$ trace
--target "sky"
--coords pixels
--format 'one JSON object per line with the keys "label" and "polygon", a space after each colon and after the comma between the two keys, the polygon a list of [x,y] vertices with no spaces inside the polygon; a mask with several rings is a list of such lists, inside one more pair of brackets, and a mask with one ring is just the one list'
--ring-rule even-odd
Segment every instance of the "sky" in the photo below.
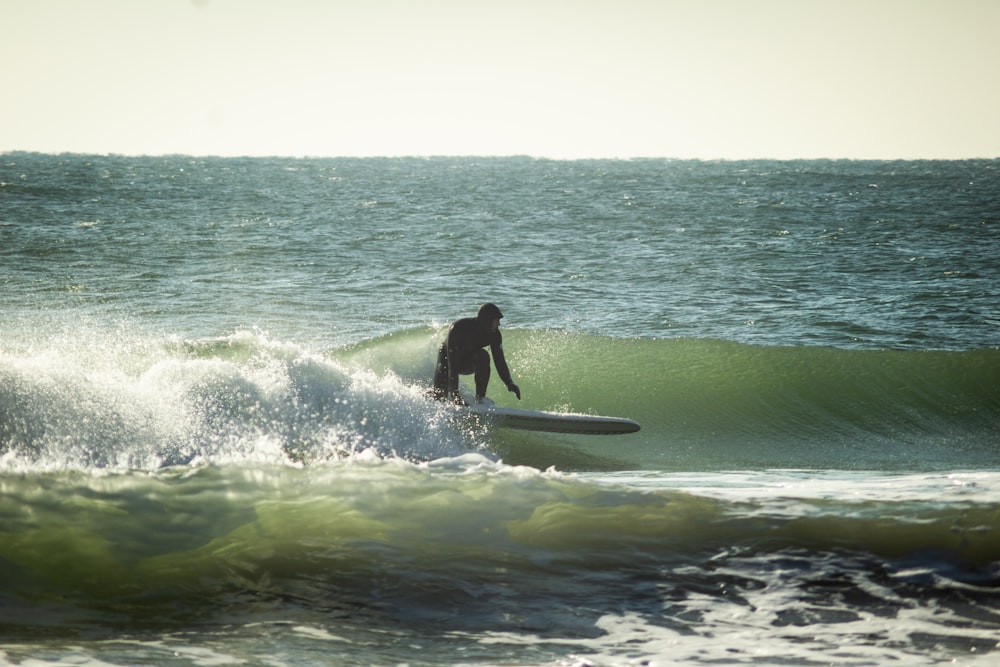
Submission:
{"label": "sky", "polygon": [[565,159],[652,157],[712,159],[776,158],[953,159],[1000,156],[1000,0],[0,0],[0,62],[4,63],[0,110],[0,152],[22,150],[52,153],[328,156],[524,155]]}

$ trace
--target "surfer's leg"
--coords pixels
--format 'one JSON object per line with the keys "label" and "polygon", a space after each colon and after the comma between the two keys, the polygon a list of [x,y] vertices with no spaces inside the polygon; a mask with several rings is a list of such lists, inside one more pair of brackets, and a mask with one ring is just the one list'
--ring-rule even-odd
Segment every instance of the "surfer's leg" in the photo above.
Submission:
{"label": "surfer's leg", "polygon": [[446,345],[440,345],[433,381],[433,395],[435,399],[442,400],[448,395],[450,386],[449,379],[449,368],[447,350]]}
{"label": "surfer's leg", "polygon": [[477,349],[474,354],[476,397],[477,400],[485,397],[487,388],[490,378],[491,371],[490,364],[490,358],[487,352],[483,349]]}
{"label": "surfer's leg", "polygon": [[439,366],[440,372],[436,374],[436,388],[440,388],[442,400],[449,398],[458,403],[465,404],[459,393],[459,376],[473,373],[475,369],[474,361],[469,351],[454,348],[450,350],[442,350],[439,354]]}

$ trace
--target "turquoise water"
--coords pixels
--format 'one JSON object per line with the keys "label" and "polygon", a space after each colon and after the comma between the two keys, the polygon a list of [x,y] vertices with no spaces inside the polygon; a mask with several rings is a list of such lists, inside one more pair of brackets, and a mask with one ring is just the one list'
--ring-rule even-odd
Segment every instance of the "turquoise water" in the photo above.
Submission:
{"label": "turquoise water", "polygon": [[[0,664],[415,664],[596,665],[741,664],[989,664],[997,658],[1000,500],[1000,176],[997,162],[830,162],[553,161],[524,158],[350,159],[244,159],[6,154],[0,167]],[[504,309],[505,350],[526,407],[628,416],[644,425],[638,434],[605,438],[492,430],[426,398],[437,345],[449,321],[472,313],[485,300]],[[489,395],[502,405],[518,403],[495,382]]]}

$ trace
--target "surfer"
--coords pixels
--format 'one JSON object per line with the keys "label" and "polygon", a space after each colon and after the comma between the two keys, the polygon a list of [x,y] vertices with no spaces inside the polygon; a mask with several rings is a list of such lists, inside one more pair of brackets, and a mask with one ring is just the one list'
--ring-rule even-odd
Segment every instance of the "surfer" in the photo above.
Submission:
{"label": "surfer", "polygon": [[438,401],[450,396],[458,403],[465,403],[458,391],[458,376],[471,374],[475,377],[476,401],[481,402],[485,396],[491,373],[490,356],[483,348],[489,344],[493,360],[500,378],[509,390],[520,400],[520,389],[512,380],[502,347],[502,336],[499,330],[502,314],[498,307],[490,302],[479,307],[477,316],[459,319],[450,326],[446,338],[440,347],[435,371],[433,395]]}

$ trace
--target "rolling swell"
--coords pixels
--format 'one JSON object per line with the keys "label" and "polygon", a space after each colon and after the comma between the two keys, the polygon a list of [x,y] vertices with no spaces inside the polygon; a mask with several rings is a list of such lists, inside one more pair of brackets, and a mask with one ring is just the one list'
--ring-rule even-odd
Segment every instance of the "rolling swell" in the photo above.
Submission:
{"label": "rolling swell", "polygon": [[[0,612],[0,626],[59,623],[63,614],[98,614],[102,624],[135,623],[163,626],[277,614],[286,619],[288,610],[344,614],[344,622],[395,619],[418,625],[445,619],[457,629],[548,627],[600,608],[633,608],[644,613],[662,613],[664,589],[678,601],[685,591],[725,597],[725,587],[762,588],[757,581],[737,582],[724,563],[756,560],[784,570],[787,577],[817,578],[812,564],[796,575],[787,570],[792,558],[811,564],[810,554],[827,554],[839,565],[824,590],[850,590],[850,558],[871,559],[879,568],[906,572],[914,555],[931,552],[958,568],[952,575],[983,584],[986,599],[997,578],[990,568],[999,551],[995,506],[974,496],[927,504],[870,498],[855,502],[778,495],[760,500],[731,500],[666,489],[640,490],[499,464],[472,454],[423,464],[372,459],[338,462],[300,469],[283,466],[200,466],[169,469],[155,474],[123,473],[97,476],[71,472],[0,477],[0,583],[10,602]],[[905,596],[906,581],[893,585],[887,573],[883,582]],[[629,586],[608,572],[626,572]]]}

